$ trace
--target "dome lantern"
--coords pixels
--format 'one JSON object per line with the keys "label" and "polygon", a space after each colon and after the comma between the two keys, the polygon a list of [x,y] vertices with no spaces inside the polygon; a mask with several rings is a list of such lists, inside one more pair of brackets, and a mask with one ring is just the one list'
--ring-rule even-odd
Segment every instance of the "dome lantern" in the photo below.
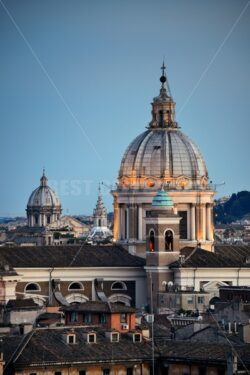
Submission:
{"label": "dome lantern", "polygon": [[173,101],[167,77],[165,74],[165,70],[166,68],[163,61],[162,70],[162,75],[160,78],[161,85],[160,92],[159,96],[155,97],[151,103],[152,107],[152,119],[148,127],[152,129],[157,128],[179,128],[175,120],[175,102]]}
{"label": "dome lantern", "polygon": [[40,186],[43,186],[44,187],[48,185],[48,180],[45,174],[45,169],[43,169],[43,174],[41,178],[40,179]]}

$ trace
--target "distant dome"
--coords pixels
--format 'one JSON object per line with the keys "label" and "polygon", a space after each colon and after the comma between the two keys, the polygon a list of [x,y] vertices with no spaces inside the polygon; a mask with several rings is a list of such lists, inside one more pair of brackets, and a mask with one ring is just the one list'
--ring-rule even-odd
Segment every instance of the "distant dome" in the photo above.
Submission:
{"label": "distant dome", "polygon": [[26,211],[27,211],[28,226],[33,227],[44,227],[60,219],[61,211],[62,213],[61,205],[60,201],[56,194],[48,185],[48,180],[43,170],[43,174],[40,180],[40,186],[33,191],[28,201],[27,207]]}
{"label": "distant dome", "polygon": [[155,180],[164,179],[170,182],[174,179],[181,179],[185,185],[192,182],[199,183],[208,179],[208,174],[205,162],[197,146],[185,135],[177,128],[158,128],[154,129],[152,128],[138,135],[129,145],[122,159],[119,174],[120,181],[126,184],[126,177],[134,177],[145,180],[149,187],[154,186]]}
{"label": "distant dome", "polygon": [[61,207],[61,204],[59,199],[56,194],[48,185],[48,180],[44,173],[40,180],[40,186],[33,191],[28,201],[27,208],[34,207]]}

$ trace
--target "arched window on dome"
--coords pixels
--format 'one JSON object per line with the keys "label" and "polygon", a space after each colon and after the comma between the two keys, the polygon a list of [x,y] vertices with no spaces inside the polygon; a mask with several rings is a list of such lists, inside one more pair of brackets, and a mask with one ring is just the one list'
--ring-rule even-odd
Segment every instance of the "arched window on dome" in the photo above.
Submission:
{"label": "arched window on dome", "polygon": [[154,252],[155,250],[155,235],[154,230],[150,230],[149,237],[149,250],[150,252]]}
{"label": "arched window on dome", "polygon": [[111,286],[111,290],[127,290],[127,287],[125,283],[121,281],[118,281],[114,282]]}
{"label": "arched window on dome", "polygon": [[35,215],[34,219],[35,217],[35,224],[38,225],[38,219],[39,219],[38,215]]}
{"label": "arched window on dome", "polygon": [[98,226],[101,227],[101,219],[98,219]]}
{"label": "arched window on dome", "polygon": [[50,224],[51,222],[51,217],[49,216],[47,216],[47,224]]}
{"label": "arched window on dome", "polygon": [[36,283],[28,283],[25,287],[24,291],[26,292],[30,292],[41,291],[40,285]]}
{"label": "arched window on dome", "polygon": [[165,235],[165,251],[173,251],[173,232],[170,230],[166,230]]}
{"label": "arched window on dome", "polygon": [[80,282],[73,282],[69,285],[68,290],[84,290],[83,284]]}

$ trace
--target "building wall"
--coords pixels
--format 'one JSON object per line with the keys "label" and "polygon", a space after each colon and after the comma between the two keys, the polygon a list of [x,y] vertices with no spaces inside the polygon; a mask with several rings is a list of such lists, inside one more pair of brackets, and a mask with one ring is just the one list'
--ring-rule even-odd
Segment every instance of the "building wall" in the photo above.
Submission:
{"label": "building wall", "polygon": [[[60,290],[63,296],[67,298],[76,294],[83,295],[83,300],[78,302],[84,302],[84,299],[94,300],[98,299],[95,290],[94,281],[97,277],[103,279],[103,290],[108,297],[113,296],[115,300],[117,296],[125,296],[132,306],[140,307],[146,304],[146,273],[142,267],[134,268],[114,268],[71,268],[55,269],[52,271],[51,278],[56,280],[60,280]],[[19,275],[22,275],[22,280],[17,285],[16,292],[17,298],[30,297],[35,296],[42,299],[40,301],[46,301],[49,295],[49,289],[50,269],[32,269],[24,268],[20,269],[16,269]],[[29,283],[35,283],[39,284],[41,290],[32,292],[24,293],[25,287]],[[112,284],[117,281],[126,283],[126,290],[112,290],[111,288]],[[80,282],[84,285],[84,290],[68,290],[69,285],[73,282]],[[15,299],[15,292],[13,297]]]}
{"label": "building wall", "polygon": [[[198,366],[196,365],[174,364],[170,364],[168,370],[168,375],[184,375],[182,374],[197,375],[203,374],[206,375],[220,375],[225,374],[225,369],[221,368],[221,370],[217,367],[209,367],[206,365],[201,366],[203,365]],[[162,371],[162,375],[165,373],[163,372]]]}
{"label": "building wall", "polygon": [[110,369],[110,375],[127,375],[127,368],[133,368],[133,375],[150,375],[150,365],[146,363],[135,362],[131,363],[128,362],[124,364],[111,364],[107,363],[107,364],[103,363],[100,365],[96,364],[90,365],[84,365],[77,367],[79,368],[73,367],[54,367],[46,366],[46,368],[28,368],[21,370],[15,371],[15,375],[29,375],[34,372],[37,375],[44,375],[46,371],[46,375],[53,375],[57,372],[61,372],[61,375],[79,375],[79,371],[84,370],[86,371],[86,375],[102,375],[104,369]]}
{"label": "building wall", "polygon": [[8,312],[5,315],[5,317],[4,322],[8,324],[11,323],[9,324],[17,325],[25,323],[26,324],[28,323],[33,324],[38,316],[39,315],[40,315],[42,311],[41,310],[21,311],[13,311],[15,310]]}

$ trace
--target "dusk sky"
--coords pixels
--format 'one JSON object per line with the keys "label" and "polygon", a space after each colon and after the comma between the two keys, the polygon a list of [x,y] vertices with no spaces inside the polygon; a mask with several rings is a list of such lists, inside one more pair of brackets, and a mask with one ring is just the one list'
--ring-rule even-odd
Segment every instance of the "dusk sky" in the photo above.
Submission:
{"label": "dusk sky", "polygon": [[95,205],[99,181],[104,181],[107,186],[102,188],[105,204],[112,211],[112,198],[109,193],[109,186],[115,184],[122,156],[129,143],[139,134],[144,131],[151,118],[151,100],[159,91],[160,67],[164,58],[172,94],[176,102],[177,120],[182,129],[199,147],[206,161],[210,180],[219,185],[225,180],[225,185],[218,187],[217,197],[244,190],[250,190],[250,169],[249,164],[250,130],[250,1],[242,0],[191,1],[143,0],[0,0],[0,129],[1,177],[0,216],[24,215],[29,194],[37,187],[44,167],[50,184],[57,192],[61,200],[64,214],[91,214]]}

